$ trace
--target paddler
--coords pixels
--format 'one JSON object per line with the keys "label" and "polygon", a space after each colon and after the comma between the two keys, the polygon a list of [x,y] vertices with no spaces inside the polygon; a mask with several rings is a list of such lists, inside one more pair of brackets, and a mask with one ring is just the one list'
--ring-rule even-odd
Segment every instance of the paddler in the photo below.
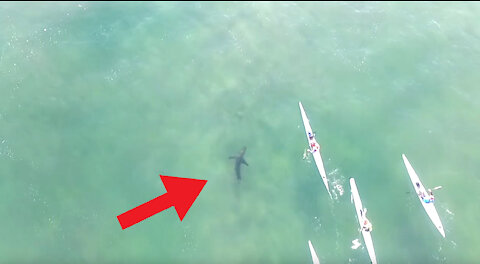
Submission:
{"label": "paddler", "polygon": [[[433,191],[430,189],[428,189],[428,193],[429,195],[428,200],[430,201],[426,202],[428,201],[424,201],[427,203],[431,203],[429,202],[433,203],[434,202],[434,198]],[[425,197],[424,200],[426,199]]]}
{"label": "paddler", "polygon": [[366,208],[362,210],[360,210],[363,220],[362,226],[362,230],[366,231],[367,232],[371,232],[373,230],[373,226],[370,221],[369,221],[366,216],[367,210]]}
{"label": "paddler", "polygon": [[371,232],[373,229],[373,227],[370,221],[366,218],[364,220],[363,226],[363,230],[367,232]]}
{"label": "paddler", "polygon": [[310,145],[310,149],[308,151],[313,154],[315,152],[320,150],[320,147],[318,143],[314,141],[314,143],[313,141]]}

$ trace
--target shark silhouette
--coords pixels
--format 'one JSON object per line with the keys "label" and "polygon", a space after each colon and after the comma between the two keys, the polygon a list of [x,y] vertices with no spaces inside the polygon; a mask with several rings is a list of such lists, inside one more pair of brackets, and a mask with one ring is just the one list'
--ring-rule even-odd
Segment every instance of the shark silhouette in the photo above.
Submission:
{"label": "shark silhouette", "polygon": [[243,147],[238,156],[230,156],[229,159],[235,159],[235,169],[236,175],[238,180],[241,180],[241,176],[240,167],[243,163],[244,164],[248,166],[248,163],[245,161],[244,156],[246,151],[246,147]]}

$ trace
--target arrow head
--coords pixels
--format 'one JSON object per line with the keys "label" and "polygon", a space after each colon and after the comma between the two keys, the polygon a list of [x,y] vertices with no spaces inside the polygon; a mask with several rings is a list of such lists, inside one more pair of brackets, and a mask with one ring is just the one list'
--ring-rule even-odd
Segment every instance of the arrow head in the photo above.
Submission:
{"label": "arrow head", "polygon": [[184,217],[202,190],[204,186],[207,182],[207,180],[202,180],[176,177],[160,175],[160,177],[165,187],[170,198],[171,203],[173,204],[178,215],[181,221],[182,221]]}

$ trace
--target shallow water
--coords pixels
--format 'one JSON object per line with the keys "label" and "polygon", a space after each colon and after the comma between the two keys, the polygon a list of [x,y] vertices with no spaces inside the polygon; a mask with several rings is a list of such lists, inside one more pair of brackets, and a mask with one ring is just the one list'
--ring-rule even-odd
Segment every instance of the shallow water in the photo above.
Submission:
{"label": "shallow water", "polygon": [[[311,240],[322,263],[368,263],[366,248],[352,249],[354,239],[364,244],[359,234],[348,179],[353,176],[374,227],[372,235],[379,263],[475,263],[479,260],[480,229],[474,228],[480,220],[479,136],[480,84],[480,4],[474,3],[140,3],[1,3],[0,10],[0,196],[1,200],[0,257],[1,263],[149,263],[311,263],[307,240]],[[158,174],[209,180],[182,223],[172,208],[123,231],[115,216],[166,192]],[[447,233],[443,239],[417,201],[400,154],[405,153],[426,186],[443,185],[443,189],[436,192],[436,206]],[[322,154],[335,199],[330,200],[312,160],[302,160],[306,142],[297,101],[302,101],[322,148]],[[236,181],[230,154],[234,154],[247,145],[242,182]]]}

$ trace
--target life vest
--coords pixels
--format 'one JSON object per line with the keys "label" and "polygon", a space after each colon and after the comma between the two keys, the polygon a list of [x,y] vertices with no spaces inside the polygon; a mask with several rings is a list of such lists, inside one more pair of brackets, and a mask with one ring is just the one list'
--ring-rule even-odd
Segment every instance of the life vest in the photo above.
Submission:
{"label": "life vest", "polygon": [[425,203],[433,203],[434,201],[434,197],[432,196],[428,197],[424,197],[423,199]]}

